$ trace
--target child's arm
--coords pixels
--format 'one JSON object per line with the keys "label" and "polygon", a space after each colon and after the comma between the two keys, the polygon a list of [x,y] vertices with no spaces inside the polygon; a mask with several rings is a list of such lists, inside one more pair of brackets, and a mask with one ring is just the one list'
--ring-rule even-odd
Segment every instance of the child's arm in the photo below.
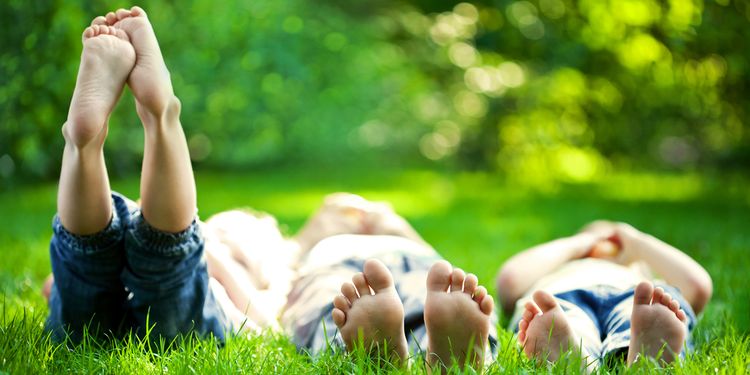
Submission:
{"label": "child's arm", "polygon": [[516,301],[527,292],[537,280],[550,273],[569,261],[581,258],[586,256],[594,244],[601,240],[598,236],[588,233],[579,233],[572,236],[559,239],[532,247],[515,255],[505,262],[498,273],[496,284],[499,300],[505,313],[510,314],[514,309]]}
{"label": "child's arm", "polygon": [[648,266],[668,283],[680,289],[681,292],[696,314],[701,312],[710,299],[713,290],[711,277],[703,267],[689,256],[672,246],[652,236],[642,232],[627,224],[621,223],[616,225],[616,235],[622,243],[622,255],[624,262],[644,261]]}

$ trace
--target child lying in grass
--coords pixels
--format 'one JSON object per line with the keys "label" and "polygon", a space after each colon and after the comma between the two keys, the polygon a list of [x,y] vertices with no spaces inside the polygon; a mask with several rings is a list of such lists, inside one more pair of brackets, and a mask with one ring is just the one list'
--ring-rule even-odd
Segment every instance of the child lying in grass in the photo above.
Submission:
{"label": "child lying in grass", "polygon": [[[196,206],[195,184],[186,142],[179,118],[180,102],[174,95],[169,75],[152,28],[143,9],[133,7],[95,18],[83,33],[83,49],[78,76],[67,119],[62,130],[65,141],[57,201],[58,213],[54,220],[50,251],[54,280],[49,299],[50,312],[46,325],[56,340],[68,336],[79,341],[87,324],[95,335],[120,335],[131,329],[144,335],[148,323],[156,323],[152,334],[169,338],[190,331],[224,337],[228,322],[209,289],[205,263],[202,259],[203,241],[195,218]],[[108,119],[127,82],[135,98],[137,112],[143,124],[145,135],[140,208],[124,197],[111,192],[104,160],[103,147],[108,129]]]}
{"label": "child lying in grass", "polygon": [[[588,225],[578,234],[533,247],[514,256],[501,267],[497,280],[499,300],[505,313],[512,314],[511,327],[518,330],[518,340],[529,358],[554,361],[560,358],[561,353],[570,350],[581,354],[592,369],[597,367],[604,358],[611,355],[624,357],[629,365],[638,360],[640,355],[671,362],[685,353],[684,345],[696,321],[696,315],[704,309],[712,294],[712,281],[706,270],[688,256],[675,248],[626,224],[598,221]],[[665,279],[653,281],[652,270]]]}
{"label": "child lying in grass", "polygon": [[[294,238],[284,241],[272,218],[235,211],[218,214],[208,220],[206,250],[209,273],[219,284],[217,295],[235,324],[270,322],[278,317],[282,326],[299,348],[315,354],[327,348],[330,340],[353,351],[360,343],[376,354],[400,364],[425,349],[428,362],[432,367],[470,364],[479,369],[488,357],[488,342],[495,342],[493,300],[475,276],[454,268],[437,254],[406,221],[385,204],[368,201],[357,195],[338,193],[327,197],[323,205]],[[248,317],[262,317],[245,323]],[[258,300],[274,302],[256,304]]]}
{"label": "child lying in grass", "polygon": [[[206,239],[195,216],[196,191],[186,143],[179,119],[180,107],[150,23],[142,9],[135,7],[95,18],[83,34],[83,50],[77,82],[64,130],[65,145],[50,252],[54,278],[48,289],[50,312],[46,325],[56,339],[80,340],[87,326],[92,336],[119,336],[130,331],[169,339],[181,334],[213,335],[222,341],[228,331],[276,326],[277,318],[298,346],[314,353],[326,348],[329,337],[353,350],[360,342],[377,355],[402,363],[423,347],[431,367],[471,364],[480,369],[494,335],[493,301],[474,275],[468,275],[443,260],[416,232],[387,206],[350,195],[332,195],[294,240],[283,239],[274,220],[234,211],[217,216],[205,225]],[[499,273],[498,290],[506,313],[516,309],[520,341],[530,358],[559,359],[560,351],[574,348],[593,361],[629,346],[628,363],[635,361],[639,352],[654,358],[666,343],[661,359],[670,361],[683,352],[683,342],[696,317],[711,297],[711,281],[704,269],[679,251],[624,224],[599,223],[575,236],[535,247],[510,259]],[[126,83],[131,87],[145,134],[140,206],[110,190],[103,154],[108,119]],[[644,263],[681,291],[667,285],[654,288],[636,261]],[[619,248],[616,257],[605,250]]]}
{"label": "child lying in grass", "polygon": [[[83,53],[67,121],[62,127],[65,144],[50,251],[53,275],[47,288],[50,312],[46,326],[56,340],[81,340],[88,326],[90,336],[118,337],[130,331],[170,339],[181,334],[213,335],[222,341],[227,333],[241,327],[272,326],[277,314],[274,309],[282,305],[281,322],[299,346],[315,352],[326,347],[326,338],[336,336],[351,350],[359,341],[382,356],[404,364],[412,349],[425,348],[431,366],[469,363],[481,367],[492,329],[493,301],[474,275],[468,275],[444,261],[402,219],[389,210],[355,196],[334,195],[293,242],[282,240],[274,222],[240,245],[261,244],[260,252],[277,252],[287,257],[266,259],[284,265],[290,253],[300,256],[295,283],[289,284],[292,274],[289,269],[263,281],[262,268],[253,269],[250,257],[234,245],[225,226],[209,224],[210,239],[206,243],[196,214],[196,190],[188,150],[179,118],[181,104],[176,97],[151,24],[142,8],[134,7],[95,18],[83,34]],[[110,190],[103,152],[109,117],[126,83],[133,93],[145,134],[140,205]],[[290,290],[289,295],[252,293],[251,285],[283,285],[285,276]],[[358,217],[353,231],[344,230],[338,223],[351,223],[351,214]],[[217,282],[209,282],[208,267]],[[343,233],[369,233],[365,236],[355,234],[332,236]]]}

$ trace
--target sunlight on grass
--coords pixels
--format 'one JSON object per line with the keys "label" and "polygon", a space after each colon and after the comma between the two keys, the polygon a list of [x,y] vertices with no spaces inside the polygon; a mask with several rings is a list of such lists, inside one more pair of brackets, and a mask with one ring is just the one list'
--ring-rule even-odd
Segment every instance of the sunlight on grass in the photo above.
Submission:
{"label": "sunlight on grass", "polygon": [[697,198],[704,192],[703,181],[700,175],[694,174],[669,175],[658,174],[653,173],[621,173],[606,177],[603,181],[598,183],[597,190],[602,197],[613,200],[622,201],[652,201],[675,202],[692,200]]}
{"label": "sunlight on grass", "polygon": [[[320,204],[327,193],[349,190],[370,199],[390,201],[445,258],[476,275],[494,293],[494,276],[501,263],[516,252],[540,242],[575,233],[585,222],[599,218],[622,219],[680,248],[705,265],[714,279],[715,293],[694,336],[699,353],[669,371],[687,374],[714,370],[732,372],[747,368],[750,324],[749,291],[743,285],[750,260],[745,254],[750,242],[746,229],[750,214],[746,178],[739,176],[714,177],[695,174],[673,174],[637,173],[605,175],[593,183],[558,184],[552,191],[483,173],[462,172],[454,174],[420,170],[382,171],[337,171],[325,174],[294,169],[248,173],[197,173],[201,218],[235,207],[250,207],[274,214],[291,235]],[[0,264],[0,370],[12,373],[73,371],[78,372],[158,373],[162,372],[339,373],[377,372],[378,364],[358,356],[331,352],[313,360],[297,351],[287,338],[269,335],[233,338],[222,351],[205,342],[186,343],[170,353],[152,353],[122,341],[112,349],[79,348],[70,352],[45,341],[42,329],[46,308],[39,292],[44,277],[50,272],[48,252],[51,218],[55,209],[55,184],[49,184],[0,193],[0,205],[5,223],[0,229],[3,260]],[[501,325],[498,360],[490,365],[488,373],[546,372],[553,373],[578,372],[575,360],[549,367],[535,365],[526,360],[516,345],[514,336]],[[137,199],[138,179],[113,180],[113,188]],[[637,373],[658,370],[649,364],[632,370]],[[408,373],[425,373],[424,367],[415,367]],[[614,364],[614,372],[623,371],[622,364]]]}

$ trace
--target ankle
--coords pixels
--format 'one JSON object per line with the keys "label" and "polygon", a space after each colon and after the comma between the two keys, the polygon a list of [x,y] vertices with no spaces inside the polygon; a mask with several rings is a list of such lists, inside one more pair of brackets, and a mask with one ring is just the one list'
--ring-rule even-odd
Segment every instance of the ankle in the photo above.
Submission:
{"label": "ankle", "polygon": [[165,100],[164,103],[156,106],[147,106],[136,100],[136,110],[143,124],[147,131],[151,129],[162,129],[171,126],[175,124],[179,125],[179,117],[181,110],[181,102],[176,96],[172,95],[169,99]]}
{"label": "ankle", "polygon": [[61,132],[65,141],[66,147],[71,147],[77,150],[89,149],[93,147],[102,150],[108,129],[106,123],[102,126],[90,121],[84,122],[68,119],[63,125]]}

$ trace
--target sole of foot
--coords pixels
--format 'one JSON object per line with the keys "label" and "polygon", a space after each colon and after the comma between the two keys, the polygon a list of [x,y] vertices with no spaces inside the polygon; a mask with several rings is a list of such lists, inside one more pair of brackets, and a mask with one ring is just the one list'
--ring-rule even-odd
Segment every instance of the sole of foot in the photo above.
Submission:
{"label": "sole of foot", "polygon": [[404,309],[400,298],[396,290],[391,272],[381,261],[371,259],[365,262],[362,273],[354,275],[351,282],[344,283],[341,288],[341,294],[334,298],[334,308],[332,312],[332,316],[349,351],[354,351],[361,346],[371,354],[392,363],[405,364],[408,356],[408,350],[404,327]]}
{"label": "sole of foot", "polygon": [[479,286],[477,277],[472,274],[467,275],[459,268],[454,269],[447,261],[439,261],[432,266],[427,277],[427,294],[424,315],[429,344],[428,363],[434,373],[439,368],[442,373],[456,365],[462,370],[467,363],[479,371],[484,363],[484,357],[490,326],[490,319],[494,306],[493,298],[487,294],[486,288]]}
{"label": "sole of foot", "polygon": [[126,32],[135,50],[136,56],[136,62],[127,82],[137,102],[137,108],[140,114],[145,110],[152,114],[160,114],[167,110],[174,99],[174,94],[169,72],[166,66],[154,31],[145,11],[137,5],[129,9],[119,9],[115,12],[109,12],[105,16],[95,18],[94,24],[113,26]]}
{"label": "sole of foot", "polygon": [[642,282],[635,289],[633,306],[631,318],[631,338],[627,362],[630,366],[642,356],[654,359],[659,359],[667,363],[671,363],[678,357],[682,350],[684,342],[687,336],[687,317],[684,311],[680,309],[679,303],[661,288],[656,288],[649,282]]}
{"label": "sole of foot", "polygon": [[83,50],[75,89],[73,95],[67,121],[63,128],[63,133],[67,141],[80,148],[93,143],[100,147],[103,143],[107,132],[107,121],[121,94],[126,80],[133,68],[135,61],[135,53],[128,36],[124,31],[109,26],[95,25],[85,29],[82,36]]}
{"label": "sole of foot", "polygon": [[578,341],[569,324],[564,312],[551,294],[540,290],[533,293],[532,300],[526,303],[522,317],[519,323],[518,340],[528,358],[539,361],[548,361],[553,362],[559,359],[562,354],[571,350],[580,350]]}

